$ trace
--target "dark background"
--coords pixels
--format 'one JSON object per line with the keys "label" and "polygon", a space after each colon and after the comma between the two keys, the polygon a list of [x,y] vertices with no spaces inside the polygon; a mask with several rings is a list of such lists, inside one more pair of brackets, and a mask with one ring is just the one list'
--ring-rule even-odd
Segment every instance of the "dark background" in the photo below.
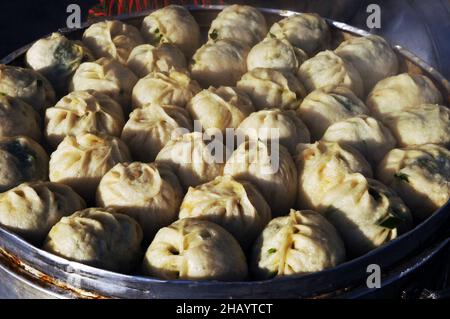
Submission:
{"label": "dark background", "polygon": [[[212,0],[207,3],[246,3],[263,7],[281,8],[302,11],[314,11],[324,16],[349,23],[367,30],[365,23],[368,15],[366,12],[367,4],[376,3],[382,7],[382,29],[375,32],[381,34],[387,38],[394,44],[400,44],[414,52],[427,62],[439,70],[445,77],[450,78],[450,0],[387,0],[383,1],[367,0],[319,0],[275,1],[271,0],[251,1],[226,1]],[[65,26],[67,16],[66,9],[68,4],[75,3],[81,5],[85,20],[89,8],[97,4],[98,0],[0,0],[0,58],[4,56],[18,48],[58,29]],[[164,1],[148,1],[153,4],[163,5]],[[171,3],[193,3],[194,1],[178,1]]]}

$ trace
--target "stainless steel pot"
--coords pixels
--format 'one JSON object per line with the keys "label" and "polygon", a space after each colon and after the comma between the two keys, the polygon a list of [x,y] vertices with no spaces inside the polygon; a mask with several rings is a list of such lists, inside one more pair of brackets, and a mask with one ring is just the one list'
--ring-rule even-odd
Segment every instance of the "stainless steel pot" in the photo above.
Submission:
{"label": "stainless steel pot", "polygon": [[[291,298],[337,296],[356,286],[368,275],[366,271],[368,264],[380,264],[383,273],[409,255],[424,248],[442,228],[450,223],[450,201],[432,216],[409,232],[361,257],[351,260],[332,269],[306,275],[280,278],[264,281],[235,282],[163,280],[139,276],[124,275],[95,268],[63,259],[36,248],[10,232],[0,227],[0,297],[21,298],[188,298],[276,298],[287,297]],[[430,67],[413,54],[400,46],[393,46],[401,61],[403,71],[426,74],[432,79],[446,98],[447,105],[450,99],[450,84],[434,69]],[[195,7],[188,7],[205,32],[211,22],[223,6]],[[367,32],[339,22],[328,20],[337,40],[350,37],[367,35]],[[0,63],[22,65],[24,55],[30,44],[5,57]],[[291,11],[268,9],[261,9],[270,23],[296,13]],[[149,12],[118,17],[128,23],[139,25],[141,21]],[[58,30],[70,38],[78,40],[88,23],[78,30]]]}

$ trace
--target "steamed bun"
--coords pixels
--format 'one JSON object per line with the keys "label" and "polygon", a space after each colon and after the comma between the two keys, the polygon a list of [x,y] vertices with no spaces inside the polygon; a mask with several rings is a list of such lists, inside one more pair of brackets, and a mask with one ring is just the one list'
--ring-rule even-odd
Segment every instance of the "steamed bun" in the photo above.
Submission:
{"label": "steamed bun", "polygon": [[182,6],[174,5],[169,5],[153,12],[145,18],[142,23],[141,32],[146,40],[152,45],[156,45],[160,43],[171,43],[177,45],[187,58],[192,56],[195,51],[200,45],[200,28],[194,18],[187,9]]}
{"label": "steamed bun", "polygon": [[281,276],[298,275],[321,271],[325,269],[334,267],[345,260],[345,248],[343,242],[334,226],[318,213],[308,210],[299,211],[291,210],[289,215],[276,218],[271,221],[266,227],[254,245],[251,260],[251,268],[254,275],[260,279],[268,279],[277,276]]}
{"label": "steamed bun", "polygon": [[185,107],[194,95],[198,93],[201,89],[197,82],[191,79],[186,72],[172,70],[168,72],[153,72],[138,81],[132,92],[132,104],[133,108],[141,107],[147,104],[158,104],[162,105],[167,104]]}
{"label": "steamed bun", "polygon": [[313,91],[304,98],[298,110],[300,117],[308,127],[313,141],[320,140],[328,127],[334,123],[344,120],[348,118],[363,114],[370,113],[364,103],[347,87],[339,85],[331,85]]}
{"label": "steamed bun", "polygon": [[122,132],[121,139],[127,144],[134,159],[146,162],[150,162],[154,160],[163,147],[172,139],[183,133],[182,130],[189,132],[193,130],[192,121],[188,112],[183,108],[172,105],[168,105],[148,104],[141,108],[135,109],[130,115],[129,119],[125,125]]}
{"label": "steamed bun", "polygon": [[46,78],[42,76],[37,72],[33,70],[14,66],[0,64],[0,92],[12,97],[19,98],[33,107],[37,111],[41,111],[54,103],[55,99],[55,93],[51,85]]}
{"label": "steamed bun", "polygon": [[337,55],[332,51],[323,51],[303,63],[298,70],[297,74],[299,78],[305,86],[308,92],[330,85],[340,85],[348,87],[357,96],[361,98],[364,97],[364,86],[359,72],[350,64]]}
{"label": "steamed bun", "polygon": [[125,272],[129,272],[135,268],[141,255],[141,251],[140,244],[142,240],[142,231],[138,223],[133,219],[123,214],[118,213],[111,209],[93,208],[86,208],[88,209],[78,211],[67,217],[63,217],[50,231],[46,239],[43,249],[52,253],[70,260],[78,262],[95,267],[112,271]]}
{"label": "steamed bun", "polygon": [[379,165],[377,171],[377,175],[378,179],[395,190],[410,208],[415,218],[420,221],[428,217],[437,209],[445,204],[450,199],[450,151],[440,146],[431,144],[417,146],[412,146],[402,149],[394,149],[390,151]]}
{"label": "steamed bun", "polygon": [[95,191],[102,177],[113,167],[117,164],[122,162],[126,162],[131,160],[128,149],[124,143],[118,138],[105,135],[98,135],[87,133],[76,136],[66,136],[51,155],[50,164],[50,180],[54,182],[59,182],[70,186],[87,200],[90,201],[95,197]]}
{"label": "steamed bun", "polygon": [[212,87],[197,94],[192,99],[187,105],[187,109],[190,113],[193,119],[199,121],[199,122],[204,130],[213,129],[218,129],[222,134],[226,134],[226,128],[237,128],[240,123],[255,110],[255,109],[250,99],[245,93],[238,89],[233,87],[226,87],[222,86],[217,88]]}
{"label": "steamed bun", "polygon": [[264,198],[255,186],[248,182],[237,180],[230,176],[219,176],[212,181],[198,186],[194,188],[190,187],[182,202],[179,215],[180,219],[187,218],[196,218],[213,222],[221,226],[230,232],[238,241],[242,247],[249,247],[270,220],[271,216],[270,208]]}
{"label": "steamed bun", "polygon": [[137,162],[131,163],[120,163],[115,166],[102,177],[97,190],[97,205],[104,207],[111,207],[134,218],[141,225],[145,239],[152,239],[153,237],[160,228],[167,226],[177,219],[180,204],[183,197],[183,191],[176,176],[168,169],[160,165],[153,163],[150,164]]}
{"label": "steamed bun", "polygon": [[56,147],[67,135],[80,135],[85,133],[104,134],[118,137],[121,133],[124,123],[124,118],[123,111],[120,105],[107,95],[91,90],[85,91],[75,91],[62,98],[55,106],[47,109],[45,120],[46,124],[45,133],[47,140],[52,147]]}
{"label": "steamed bun", "polygon": [[114,20],[112,21],[104,21],[95,23],[86,29],[83,35],[83,43],[92,51],[96,58],[106,57],[118,60],[120,63],[125,64],[133,48],[143,43],[142,37],[138,29],[132,25],[126,24],[118,20]]}
{"label": "steamed bun", "polygon": [[294,75],[290,73],[282,73],[274,69],[260,68],[256,68],[243,75],[241,79],[237,84],[237,87],[248,94],[256,108],[259,110],[266,108],[272,108],[293,109],[295,110],[300,106],[301,100],[306,94],[304,87]]}
{"label": "steamed bun", "polygon": [[377,83],[368,96],[366,104],[372,113],[376,116],[381,117],[390,112],[402,111],[423,104],[442,104],[443,99],[440,92],[429,78],[423,75],[403,73],[386,78]]}
{"label": "steamed bun", "polygon": [[86,207],[83,199],[68,186],[61,184],[42,181],[33,182],[23,183],[16,187],[0,194],[0,224],[33,243],[40,244],[45,238],[50,230],[63,216],[67,216]]}
{"label": "steamed bun", "polygon": [[243,143],[235,150],[227,161],[224,170],[224,174],[230,175],[239,180],[246,180],[256,185],[267,201],[272,210],[272,216],[279,216],[288,213],[295,203],[297,192],[297,171],[293,160],[287,149],[283,146],[276,143],[264,143],[258,140],[250,140]]}
{"label": "steamed bun", "polygon": [[359,115],[333,124],[327,129],[322,138],[325,141],[332,142],[336,142],[353,147],[359,151],[372,164],[378,163],[384,156],[387,152],[396,146],[396,141],[389,129],[386,127],[379,121],[372,117],[365,115]]}
{"label": "steamed bun", "polygon": [[6,191],[24,182],[43,180],[48,180],[48,169],[49,159],[47,154],[43,148],[37,143],[28,137],[22,136],[16,136],[14,137],[0,137],[0,192]]}
{"label": "steamed bun", "polygon": [[284,146],[293,154],[298,143],[310,143],[310,136],[309,131],[296,112],[292,110],[270,109],[266,109],[250,114],[239,126],[237,132],[245,137],[263,141],[272,141],[277,140],[280,144]]}
{"label": "steamed bun", "polygon": [[192,75],[192,78],[199,82],[205,88],[212,86],[234,86],[236,83],[247,70],[246,63],[247,55],[250,48],[244,44],[237,41],[228,40],[209,41],[198,49],[192,58],[189,65],[189,69]]}
{"label": "steamed bun", "polygon": [[156,162],[164,164],[171,168],[177,175],[181,183],[185,189],[191,186],[196,186],[210,181],[223,173],[225,150],[224,145],[216,139],[209,141],[206,140],[206,135],[199,132],[194,132],[182,135],[169,141],[162,149],[156,157]]}
{"label": "steamed bun", "polygon": [[237,281],[247,277],[247,265],[245,256],[240,246],[233,236],[220,226],[208,221],[189,218],[179,220],[167,227],[161,229],[156,235],[144,256],[143,269],[146,274],[163,279],[204,280]]}

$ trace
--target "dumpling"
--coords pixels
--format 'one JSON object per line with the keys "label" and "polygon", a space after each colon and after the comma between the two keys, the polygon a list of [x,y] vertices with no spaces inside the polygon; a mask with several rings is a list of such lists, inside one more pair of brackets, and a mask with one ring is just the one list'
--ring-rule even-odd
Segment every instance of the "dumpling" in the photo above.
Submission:
{"label": "dumpling", "polygon": [[236,83],[247,70],[246,63],[246,59],[250,48],[244,44],[236,41],[228,40],[209,41],[197,50],[189,64],[189,69],[192,75],[192,78],[199,82],[205,88],[212,86],[235,86]]}
{"label": "dumpling", "polygon": [[217,139],[207,140],[207,136],[199,132],[194,132],[182,135],[168,142],[162,149],[156,157],[156,161],[169,166],[177,175],[181,183],[185,189],[191,186],[196,186],[210,181],[223,173],[223,168],[225,160],[225,148],[221,141]]}
{"label": "dumpling", "polygon": [[237,179],[247,180],[255,185],[262,193],[271,208],[273,216],[279,216],[288,213],[295,203],[297,192],[297,171],[293,160],[287,149],[283,146],[276,143],[265,143],[261,141],[250,140],[241,144],[232,154],[226,163],[224,170],[224,174],[232,176]]}
{"label": "dumpling", "polygon": [[328,48],[331,37],[329,28],[325,20],[316,14],[306,13],[295,15],[283,19],[273,24],[269,31],[269,34],[279,39],[286,39],[294,46],[303,50],[310,56],[311,56],[320,51]]}
{"label": "dumpling", "polygon": [[180,209],[179,218],[196,218],[213,222],[223,227],[233,235],[244,248],[249,247],[260,233],[271,218],[271,213],[270,208],[264,198],[255,186],[248,182],[243,181],[239,181],[230,176],[220,176],[212,181],[198,186],[194,188],[190,187],[184,198]]}
{"label": "dumpling", "polygon": [[141,251],[140,244],[142,240],[142,231],[138,223],[133,219],[124,214],[116,213],[113,209],[93,208],[89,208],[84,210],[78,211],[68,217],[64,217],[52,228],[47,237],[43,249],[52,253],[70,260],[78,262],[95,267],[112,271],[125,272],[129,272],[135,268],[141,256]]}
{"label": "dumpling", "polygon": [[76,136],[66,136],[51,155],[49,167],[50,173],[50,181],[63,183],[70,186],[81,195],[89,202],[95,197],[95,191],[102,177],[113,167],[117,164],[123,162],[127,162],[131,160],[128,149],[124,143],[118,138],[105,135],[96,135],[89,133]]}
{"label": "dumpling", "polygon": [[406,110],[422,104],[442,104],[443,100],[442,95],[430,79],[424,75],[403,73],[398,75],[392,76],[378,82],[368,96],[366,104],[373,114],[381,117],[388,113],[393,112]]}
{"label": "dumpling", "polygon": [[141,32],[147,41],[154,45],[160,43],[172,43],[178,46],[187,58],[191,57],[195,51],[200,45],[200,28],[194,18],[186,8],[176,5],[170,5],[153,12],[145,18],[142,23]]}
{"label": "dumpling", "polygon": [[22,136],[17,136],[13,137],[0,137],[0,192],[6,191],[24,182],[42,180],[48,180],[48,167],[49,159],[44,149],[37,143],[28,137]]}
{"label": "dumpling", "polygon": [[242,122],[239,126],[237,132],[239,134],[246,138],[258,139],[265,142],[277,140],[282,145],[286,147],[292,154],[295,153],[296,145],[299,143],[310,143],[310,135],[308,129],[298,116],[296,112],[292,110],[271,109],[267,109],[253,113]]}
{"label": "dumpling", "polygon": [[59,33],[54,33],[48,37],[36,41],[26,53],[25,61],[28,66],[41,74],[50,81],[56,90],[64,93],[67,89],[68,82],[75,71],[84,61],[91,61],[91,55],[83,46],[73,41],[68,40],[66,37]]}
{"label": "dumpling", "polygon": [[35,140],[39,141],[41,136],[40,123],[40,116],[30,105],[24,102],[19,98],[11,97],[0,93],[0,137],[11,137],[19,135],[24,135],[30,137]]}
{"label": "dumpling", "polygon": [[126,24],[118,20],[113,20],[111,21],[103,21],[95,23],[85,30],[82,41],[93,53],[97,59],[104,57],[115,59],[124,64],[126,63],[131,52],[136,46],[144,43],[141,35],[138,29],[132,25]]}
{"label": "dumpling", "polygon": [[445,146],[450,147],[450,109],[444,106],[435,104],[425,104],[412,108],[402,111],[389,113],[382,117],[383,122],[393,133],[398,141],[398,145],[402,147],[411,145],[434,144],[439,144]]}
{"label": "dumpling", "polygon": [[304,98],[298,110],[300,117],[309,129],[313,141],[320,140],[328,127],[334,123],[359,115],[369,113],[368,109],[362,101],[347,87],[338,85],[331,85],[314,90]]}
{"label": "dumpling", "polygon": [[298,275],[321,271],[325,269],[334,267],[345,261],[345,247],[343,242],[334,226],[327,221],[323,216],[316,212],[308,210],[299,211],[291,210],[289,215],[276,218],[271,221],[266,227],[254,245],[250,262],[252,274],[259,279],[267,279],[280,276]]}
{"label": "dumpling", "polygon": [[267,37],[261,42],[254,46],[250,51],[247,57],[247,69],[250,71],[256,68],[268,68],[277,70],[281,72],[296,72],[299,66],[309,58],[304,51],[291,45],[288,41],[270,37]]}
{"label": "dumpling", "polygon": [[166,105],[150,104],[141,108],[135,109],[130,115],[129,119],[125,125],[122,132],[121,139],[127,144],[134,159],[145,162],[149,162],[153,161],[164,146],[172,139],[183,133],[182,130],[189,132],[193,131],[192,121],[187,111],[183,108],[171,105]]}
{"label": "dumpling", "polygon": [[430,144],[425,145],[413,146],[402,149],[394,149],[390,151],[379,165],[377,171],[377,178],[384,183],[394,189],[412,211],[416,220],[420,221],[428,217],[436,210],[447,202],[450,197],[450,151],[441,146]]}
{"label": "dumpling", "polygon": [[308,92],[330,85],[338,85],[345,86],[352,90],[353,93],[360,98],[364,97],[364,86],[360,75],[356,68],[355,69],[351,63],[347,62],[337,55],[332,51],[323,51],[303,63],[298,70],[297,74],[299,78],[305,86]]}
{"label": "dumpling", "polygon": [[97,190],[97,205],[103,207],[111,207],[134,218],[141,226],[146,239],[151,240],[159,229],[169,225],[177,219],[180,205],[183,198],[183,191],[175,174],[163,166],[153,163],[150,164],[138,162],[131,163],[119,163],[103,176]]}
{"label": "dumpling", "polygon": [[173,44],[167,43],[161,43],[160,45],[154,46],[148,44],[144,44],[136,47],[132,50],[127,62],[127,67],[132,70],[140,79],[153,72],[168,72],[173,68],[179,70],[187,70],[187,64],[186,59],[178,47]]}
{"label": "dumpling", "polygon": [[171,225],[160,230],[155,237],[144,256],[143,269],[146,274],[163,279],[206,280],[235,281],[246,279],[248,270],[245,255],[235,238],[224,229],[218,225],[208,221],[189,218],[176,221]]}
{"label": "dumpling", "polygon": [[119,103],[120,103],[125,112],[129,110],[132,90],[138,79],[129,69],[117,61],[109,58],[102,58],[94,62],[89,62],[81,64],[74,75],[71,84],[71,91],[93,90],[108,95]]}
{"label": "dumpling", "polygon": [[337,228],[343,239],[346,245],[347,250],[351,256],[358,256],[378,247],[400,235],[411,228],[412,224],[412,218],[409,210],[402,200],[397,196],[395,192],[381,183],[375,180],[367,178],[357,172],[346,176],[344,180],[328,191],[323,198],[323,203],[326,208],[321,211],[327,219]]}
{"label": "dumpling", "polygon": [[379,162],[389,150],[393,149],[396,145],[396,141],[389,129],[384,126],[381,122],[372,117],[365,115],[361,115],[355,117],[349,118],[331,125],[324,134],[322,140],[330,142],[336,142],[353,147],[359,151],[371,164],[375,164]]}
{"label": "dumpling", "polygon": [[333,142],[319,141],[313,144],[299,144],[297,147],[297,153],[295,158],[298,174],[298,186],[297,207],[303,209],[308,209],[319,210],[323,208],[322,199],[329,189],[341,183],[347,175],[354,173],[360,173],[367,177],[372,177],[372,170],[370,165],[358,151],[350,147]]}
{"label": "dumpling", "polygon": [[250,46],[254,45],[263,39],[267,33],[267,27],[265,19],[261,12],[256,8],[246,5],[238,5],[236,4],[225,7],[212,22],[208,34],[209,40],[213,41],[226,39],[227,40],[235,40]]}
{"label": "dumpling", "polygon": [[0,92],[13,97],[19,98],[33,107],[37,111],[42,110],[49,106],[54,104],[55,100],[55,93],[51,85],[48,80],[35,71],[30,69],[0,64]]}
{"label": "dumpling", "polygon": [[197,82],[191,79],[187,73],[174,70],[169,71],[171,72],[152,72],[145,77],[139,80],[133,89],[132,96],[132,104],[133,108],[141,107],[147,104],[158,104],[162,105],[166,104],[171,105],[176,105],[184,108],[194,95],[198,93],[201,89]]}
{"label": "dumpling", "polygon": [[222,134],[226,134],[226,128],[237,128],[240,123],[255,110],[255,109],[250,99],[245,93],[238,89],[233,87],[226,87],[222,86],[217,88],[212,87],[197,94],[192,99],[187,105],[187,109],[190,113],[193,119],[199,121],[199,122],[204,130],[213,129],[219,130]]}
{"label": "dumpling", "polygon": [[387,42],[382,37],[375,35],[371,35],[363,37],[356,37],[342,42],[335,51],[337,55],[338,55],[353,65],[357,69],[361,76],[366,92],[369,92],[377,82],[387,77],[397,74],[398,68],[398,60],[396,55]]}
{"label": "dumpling", "polygon": [[50,230],[63,216],[67,216],[77,211],[85,208],[85,201],[67,185],[41,181],[36,182],[24,183],[4,193],[0,194],[0,224],[33,243],[40,244],[45,238]]}
{"label": "dumpling", "polygon": [[237,87],[248,94],[256,108],[260,110],[267,108],[297,109],[301,102],[301,100],[306,94],[304,87],[294,75],[290,73],[282,73],[273,69],[260,68],[256,68],[243,75],[241,79],[237,84]]}
{"label": "dumpling", "polygon": [[46,110],[45,124],[46,123],[45,133],[47,140],[52,147],[56,147],[67,135],[81,135],[85,133],[104,134],[119,137],[124,125],[124,117],[122,107],[115,101],[107,95],[91,90],[85,91],[75,91],[62,98],[54,107],[51,107]]}

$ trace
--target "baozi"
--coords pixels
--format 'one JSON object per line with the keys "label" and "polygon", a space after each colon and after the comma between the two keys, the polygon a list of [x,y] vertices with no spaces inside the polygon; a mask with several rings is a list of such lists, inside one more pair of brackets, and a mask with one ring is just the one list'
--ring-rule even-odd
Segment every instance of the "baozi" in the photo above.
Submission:
{"label": "baozi", "polygon": [[255,186],[248,182],[237,180],[230,176],[219,176],[212,181],[198,186],[194,188],[190,187],[182,202],[180,209],[179,218],[196,218],[213,222],[223,227],[233,235],[244,248],[249,247],[260,233],[271,218],[271,213],[270,208],[264,198]]}
{"label": "baozi", "polygon": [[296,145],[299,143],[310,143],[310,136],[309,131],[296,112],[292,110],[270,109],[265,109],[251,114],[238,127],[237,133],[242,135],[243,138],[249,138],[263,141],[265,142],[269,141],[271,142],[276,141],[287,148],[292,154],[295,153]]}
{"label": "baozi", "polygon": [[430,79],[424,75],[404,73],[386,78],[377,83],[368,96],[366,104],[372,113],[376,116],[381,117],[388,113],[393,112],[406,110],[422,104],[442,104],[443,100],[442,95]]}
{"label": "baozi", "polygon": [[361,76],[362,81],[367,92],[369,92],[377,82],[387,77],[397,74],[398,68],[398,60],[396,55],[387,42],[382,37],[375,35],[368,35],[370,36],[356,37],[342,42],[335,51],[337,55],[338,55],[351,64],[357,69]]}
{"label": "baozi", "polygon": [[142,231],[138,223],[133,219],[123,214],[118,213],[111,209],[95,208],[86,208],[88,209],[78,211],[67,217],[63,217],[50,231],[46,239],[43,249],[52,253],[70,260],[78,262],[95,267],[118,272],[129,272],[135,268],[141,256],[141,251],[140,244],[142,240]]}
{"label": "baozi", "polygon": [[0,92],[13,97],[19,98],[33,107],[36,111],[40,111],[55,103],[55,93],[51,85],[46,78],[42,76],[37,72],[33,70],[14,66],[0,64]]}
{"label": "baozi", "polygon": [[[171,105],[148,104],[141,108],[135,109],[130,115],[129,119],[125,125],[122,132],[121,139],[127,144],[134,159],[146,162],[150,162],[154,160],[163,147],[173,138],[193,130],[192,121],[188,112],[183,108]],[[177,129],[179,131],[177,136]]]}
{"label": "baozi", "polygon": [[40,244],[45,238],[50,230],[63,216],[67,216],[77,211],[85,208],[85,201],[67,185],[42,181],[35,182],[23,183],[16,187],[0,194],[0,224],[33,243]]}
{"label": "baozi", "polygon": [[182,135],[169,141],[162,149],[156,157],[156,162],[168,165],[177,175],[183,187],[186,189],[191,186],[196,186],[210,181],[222,174],[225,160],[225,148],[221,141],[214,138],[209,141],[206,135],[199,132],[195,132]]}
{"label": "baozi", "polygon": [[134,48],[144,42],[138,29],[132,25],[126,24],[118,20],[113,20],[111,21],[103,21],[95,23],[86,29],[83,35],[83,42],[93,53],[97,59],[104,57],[115,59],[124,65],[126,63],[131,52]]}
{"label": "baozi", "polygon": [[243,75],[241,79],[237,84],[237,87],[248,94],[256,108],[260,110],[267,108],[298,109],[302,99],[306,94],[304,87],[294,75],[290,73],[282,73],[274,69],[260,68],[256,68]]}
{"label": "baozi", "polygon": [[304,51],[291,45],[287,40],[281,40],[276,38],[268,37],[261,42],[254,46],[250,51],[247,57],[247,69],[250,71],[256,68],[268,68],[277,70],[283,72],[296,72],[299,66],[309,58]]}
{"label": "baozi", "polygon": [[389,152],[378,166],[377,174],[377,178],[384,183],[394,189],[410,208],[417,222],[427,218],[436,210],[447,202],[450,197],[450,151],[441,146],[430,144],[411,147],[400,149],[394,149]]}
{"label": "baozi", "polygon": [[432,143],[450,147],[450,109],[444,106],[435,104],[422,104],[413,108],[409,108],[403,111],[393,112],[389,113],[382,117],[383,122],[393,133],[398,141],[398,145],[402,147],[412,145],[419,145]]}
{"label": "baozi", "polygon": [[48,180],[48,169],[49,159],[47,154],[43,148],[37,143],[28,137],[22,136],[16,136],[14,137],[0,137],[0,192],[6,191],[24,182],[43,180]]}
{"label": "baozi", "polygon": [[237,41],[228,40],[209,41],[197,50],[189,64],[189,69],[192,75],[192,78],[199,82],[205,88],[212,86],[235,86],[236,83],[247,70],[246,63],[246,59],[250,48],[246,45]]}
{"label": "baozi", "polygon": [[372,170],[370,165],[358,151],[350,147],[333,142],[319,141],[313,144],[298,144],[297,149],[297,153],[295,158],[298,172],[298,186],[297,207],[304,209],[322,210],[323,206],[322,199],[329,189],[339,184],[345,179],[347,175],[354,173],[360,173],[367,177],[372,177]]}
{"label": "baozi", "polygon": [[98,206],[115,208],[119,211],[132,217],[139,223],[143,230],[144,238],[151,240],[158,230],[163,227],[167,226],[177,219],[179,209],[183,196],[183,192],[176,175],[166,168],[160,165],[152,163],[151,164],[136,162],[131,163],[119,163],[103,176],[98,186],[96,199]]}
{"label": "baozi", "polygon": [[74,75],[71,84],[71,91],[79,91],[92,89],[92,90],[109,95],[113,99],[120,103],[125,112],[129,110],[129,106],[131,99],[132,90],[138,79],[129,69],[117,61],[109,58],[101,58],[94,62],[89,62],[81,64]]}
{"label": "baozi", "polygon": [[331,38],[330,31],[326,21],[316,14],[306,13],[298,14],[287,17],[273,24],[269,31],[269,35],[270,35],[279,39],[286,39],[292,45],[305,51],[310,56],[312,56],[319,51],[329,47]]}
{"label": "baozi", "polygon": [[411,228],[412,224],[412,218],[409,209],[395,192],[378,181],[365,177],[358,173],[346,175],[346,177],[343,181],[327,191],[322,200],[325,208],[321,211],[328,220],[337,228],[343,239],[346,245],[347,250],[351,256],[358,256],[378,247],[389,241],[394,239]]}
{"label": "baozi", "polygon": [[263,39],[267,33],[267,27],[265,19],[261,12],[256,8],[246,5],[238,5],[236,4],[225,7],[212,22],[209,30],[208,35],[210,41],[223,40],[223,39],[239,41],[251,47]]}
{"label": "baozi", "polygon": [[186,72],[172,70],[168,72],[153,72],[138,81],[132,92],[132,104],[133,108],[141,107],[147,104],[174,105],[185,107],[194,95],[198,93],[201,89],[197,82],[191,79]]}
{"label": "baozi", "polygon": [[63,35],[59,33],[54,33],[47,37],[36,41],[26,53],[25,61],[28,66],[41,74],[50,81],[57,90],[64,93],[67,89],[66,85],[77,68],[84,62],[93,60],[89,51],[81,45],[73,41],[69,40]]}
{"label": "baozi", "polygon": [[122,107],[115,101],[107,95],[91,90],[85,91],[75,91],[62,98],[54,107],[51,107],[46,110],[45,124],[46,122],[45,133],[47,140],[52,147],[56,147],[67,135],[81,135],[85,133],[104,134],[119,137],[124,125],[124,117]]}
{"label": "baozi", "polygon": [[187,9],[182,6],[174,5],[169,5],[153,12],[145,18],[142,23],[141,32],[146,40],[152,45],[156,45],[159,43],[171,43],[177,45],[187,58],[191,57],[196,50],[200,45],[200,28],[194,18]]}
{"label": "baozi", "polygon": [[88,201],[91,201],[95,195],[95,191],[102,177],[113,167],[117,164],[123,162],[127,162],[131,160],[128,149],[124,143],[118,138],[105,135],[98,135],[87,133],[76,136],[66,136],[51,155],[49,167],[50,167],[50,181],[63,183],[70,186]]}
{"label": "baozi", "polygon": [[192,99],[187,105],[187,109],[190,113],[193,119],[199,121],[199,122],[204,130],[213,129],[217,129],[223,134],[225,134],[227,128],[237,128],[240,123],[255,110],[255,109],[250,99],[245,93],[238,89],[233,87],[226,87],[222,86],[217,88],[212,87],[197,94]]}
{"label": "baozi", "polygon": [[41,137],[40,118],[39,114],[28,104],[24,102],[19,98],[11,97],[0,93],[0,137],[11,137],[19,135],[25,135],[37,141],[39,141]]}
{"label": "baozi", "polygon": [[131,52],[127,62],[127,67],[131,70],[141,79],[152,72],[168,72],[173,68],[179,70],[187,70],[187,64],[186,59],[181,51],[175,45],[168,43],[162,43],[156,46],[153,46],[149,44],[145,44],[135,47]]}
{"label": "baozi", "polygon": [[297,74],[299,78],[305,86],[308,92],[330,85],[338,85],[345,86],[352,90],[354,94],[360,98],[364,98],[364,86],[360,75],[356,68],[355,69],[351,63],[347,62],[337,55],[332,51],[323,51],[303,63],[298,70]]}
{"label": "baozi", "polygon": [[299,211],[291,210],[289,215],[275,218],[268,224],[255,243],[253,249],[250,263],[252,272],[255,277],[259,279],[269,279],[273,277],[294,275],[298,275],[321,271],[325,269],[334,267],[341,263],[345,260],[345,247],[343,242],[334,226],[327,221],[322,215],[316,212],[308,210]]}
{"label": "baozi", "polygon": [[389,150],[393,149],[396,145],[396,141],[389,129],[379,121],[372,117],[365,115],[359,115],[333,124],[327,129],[322,138],[324,141],[335,142],[353,147],[359,151],[372,164],[377,164]]}
{"label": "baozi", "polygon": [[364,103],[347,87],[339,85],[331,85],[314,90],[304,98],[298,110],[300,117],[309,129],[313,141],[320,140],[328,127],[334,123],[344,120],[348,118],[363,114],[370,113]]}
{"label": "baozi", "polygon": [[262,193],[271,208],[273,216],[279,216],[288,213],[295,203],[297,192],[297,171],[293,160],[287,149],[283,146],[276,143],[265,143],[258,140],[248,140],[240,145],[232,154],[226,163],[223,174],[230,175],[239,180],[246,180],[254,184]]}
{"label": "baozi", "polygon": [[144,256],[143,269],[146,274],[163,279],[206,280],[236,281],[245,279],[248,271],[245,255],[235,238],[220,226],[208,221],[189,218],[179,220],[167,227],[161,229],[156,235]]}

